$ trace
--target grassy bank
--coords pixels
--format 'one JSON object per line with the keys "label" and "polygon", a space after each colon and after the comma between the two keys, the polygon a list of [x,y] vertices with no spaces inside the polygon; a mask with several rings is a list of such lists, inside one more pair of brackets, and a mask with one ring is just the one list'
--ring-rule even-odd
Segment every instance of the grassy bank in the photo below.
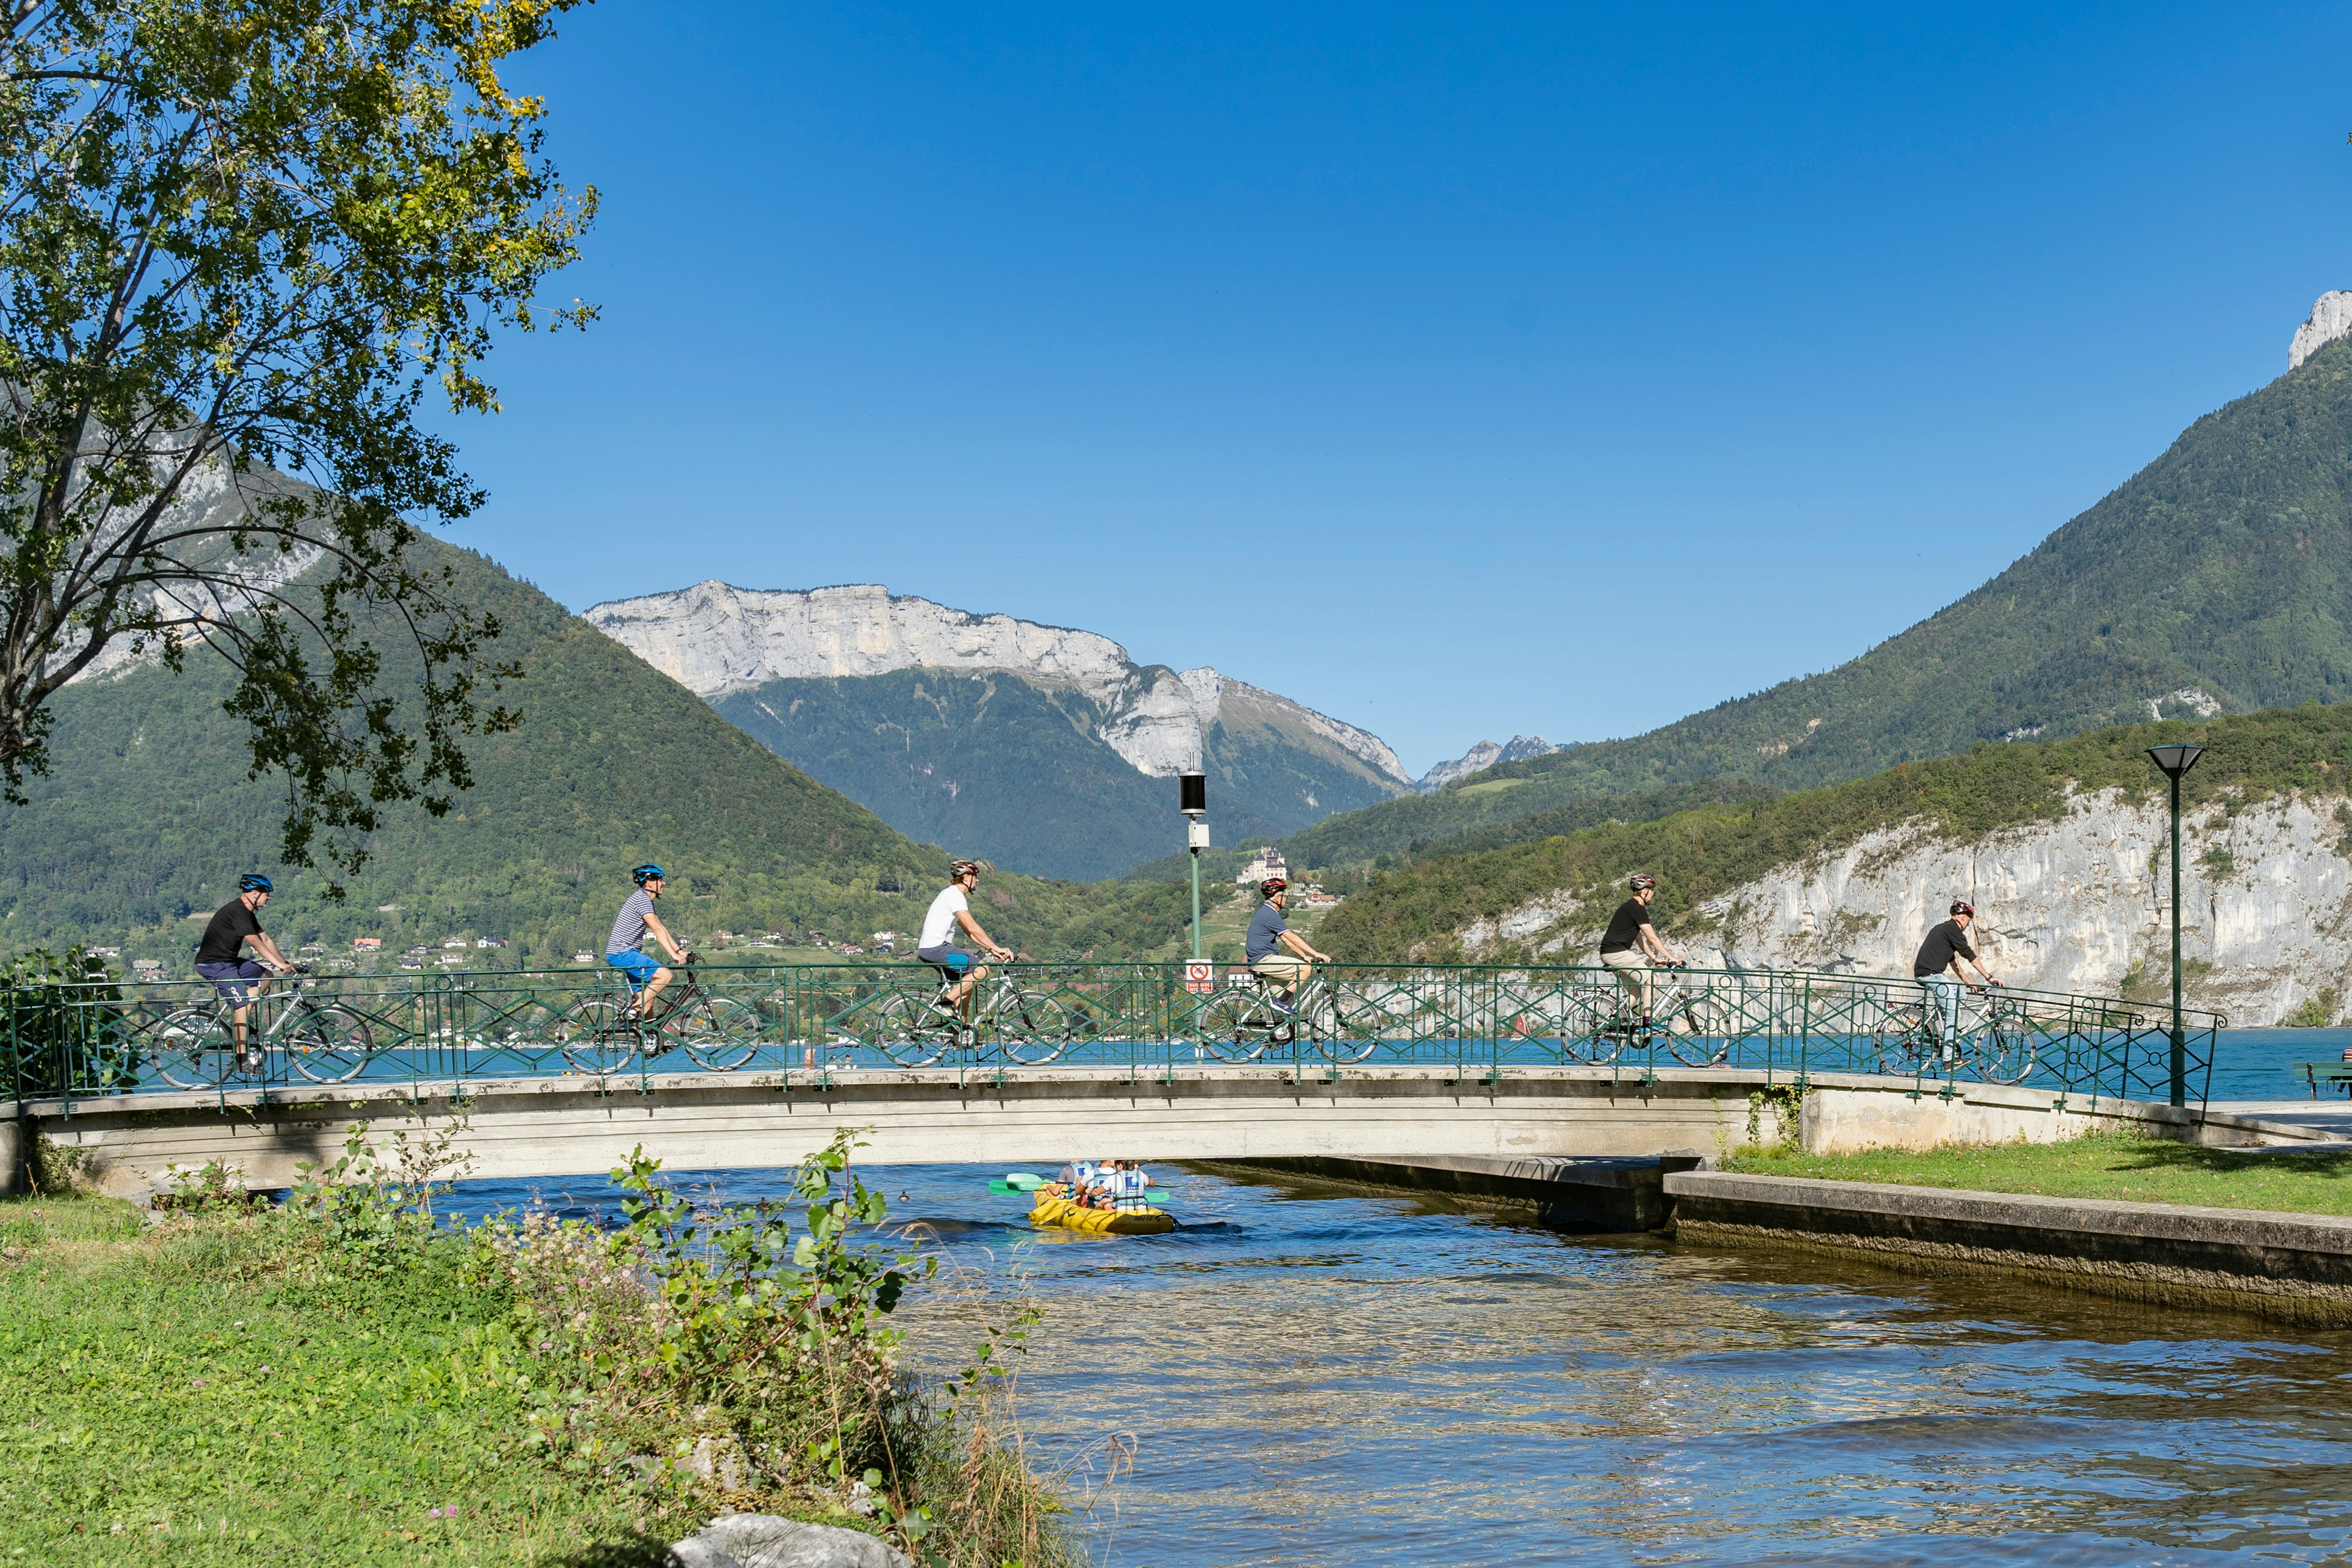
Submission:
{"label": "grassy bank", "polygon": [[151,1226],[130,1206],[96,1197],[0,1203],[0,1563],[196,1564],[647,1565],[722,1507],[769,1512],[873,1531],[952,1568],[1072,1562],[1051,1495],[991,1433],[995,1382],[968,1368],[951,1394],[899,1375],[884,1313],[921,1275],[904,1256],[851,1240],[850,1230],[878,1217],[879,1199],[838,1168],[808,1177],[799,1226],[780,1211],[691,1212],[639,1167],[635,1224],[617,1234],[544,1219],[459,1231],[438,1227],[380,1167],[287,1210],[215,1203]]}
{"label": "grassy bank", "polygon": [[2121,1135],[2103,1135],[2049,1144],[2011,1143],[1944,1147],[1924,1152],[1882,1150],[1843,1155],[1806,1155],[1780,1150],[1745,1149],[1726,1163],[1726,1169],[1745,1173],[2070,1197],[2352,1215],[2352,1155],[2235,1152]]}

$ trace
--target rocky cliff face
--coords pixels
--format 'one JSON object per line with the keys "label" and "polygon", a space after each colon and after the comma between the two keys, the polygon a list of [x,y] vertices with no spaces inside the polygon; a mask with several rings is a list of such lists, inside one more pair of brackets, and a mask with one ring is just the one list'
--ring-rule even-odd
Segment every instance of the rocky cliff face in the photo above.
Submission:
{"label": "rocky cliff face", "polygon": [[[1838,853],[1784,867],[1700,908],[1701,923],[1714,927],[1682,942],[1706,966],[1810,967],[1907,975],[1916,948],[1955,897],[1977,907],[1976,944],[1993,972],[2012,984],[2113,995],[2127,987],[2152,997],[2169,988],[2168,818],[2162,804],[2130,805],[2111,791],[2075,797],[2066,816],[1968,844],[1938,839],[1914,824],[1873,834]],[[2184,968],[2190,999],[2247,1026],[2273,1024],[2326,989],[2351,996],[2352,806],[2341,798],[2298,796],[2257,804],[2230,816],[2216,808],[2185,819],[2182,895]],[[1474,953],[1500,941],[1532,943],[1543,953],[1588,962],[1618,895],[1612,892],[1586,903],[1555,893],[1466,930],[1464,945]]]}
{"label": "rocky cliff face", "polygon": [[1417,794],[1432,794],[1452,783],[1500,763],[1547,755],[1566,749],[1548,742],[1540,736],[1514,736],[1510,742],[1500,745],[1488,740],[1479,741],[1461,758],[1435,764],[1413,784]]}
{"label": "rocky cliff face", "polygon": [[1103,711],[1097,733],[1127,763],[1147,776],[1163,777],[1201,766],[1204,736],[1216,724],[1274,729],[1296,743],[1345,761],[1392,792],[1411,787],[1399,759],[1379,737],[1205,667],[1183,671],[1133,663],[1120,646],[1098,634],[1026,622],[1001,615],[977,616],[869,584],[793,591],[746,591],[714,580],[674,592],[598,605],[584,613],[593,625],[709,700],[780,679],[877,675],[910,668],[1010,672],[1039,687],[1078,690]]}
{"label": "rocky cliff face", "polygon": [[2297,368],[2326,344],[2352,332],[2352,291],[2335,290],[2319,296],[2308,319],[2295,331],[2290,344],[2290,371]]}

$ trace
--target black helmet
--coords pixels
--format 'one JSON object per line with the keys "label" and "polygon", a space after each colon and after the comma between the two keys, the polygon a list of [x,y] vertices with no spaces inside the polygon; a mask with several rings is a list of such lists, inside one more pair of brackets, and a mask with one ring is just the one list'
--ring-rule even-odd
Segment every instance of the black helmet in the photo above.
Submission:
{"label": "black helmet", "polygon": [[1260,890],[1262,895],[1268,898],[1286,890],[1287,884],[1286,879],[1281,878],[1268,878],[1260,884]]}
{"label": "black helmet", "polygon": [[1965,915],[1973,918],[1976,912],[1971,905],[1963,900],[1954,900],[1949,907],[1949,915],[1955,917]]}
{"label": "black helmet", "polygon": [[634,868],[631,873],[634,881],[640,886],[650,879],[666,879],[667,873],[659,864],[646,863]]}
{"label": "black helmet", "polygon": [[249,873],[240,877],[237,885],[240,893],[256,890],[267,893],[274,891],[272,880],[265,875],[257,873]]}

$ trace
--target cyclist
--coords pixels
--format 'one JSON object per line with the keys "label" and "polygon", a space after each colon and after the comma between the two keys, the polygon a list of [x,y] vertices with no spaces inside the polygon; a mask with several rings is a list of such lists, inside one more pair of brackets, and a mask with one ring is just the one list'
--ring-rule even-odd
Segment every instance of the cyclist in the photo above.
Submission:
{"label": "cyclist", "polygon": [[[269,972],[289,973],[293,969],[262,929],[257,915],[270,897],[274,885],[267,876],[253,872],[239,878],[237,896],[213,914],[195,950],[194,972],[203,979],[214,982],[218,995],[230,1003],[236,1066],[242,1071],[259,1065],[261,1052],[247,1053],[247,1045],[248,1008],[247,984],[255,999],[268,988]],[[250,942],[261,962],[244,957],[242,949]]]}
{"label": "cyclist", "polygon": [[1653,984],[1650,972],[1658,965],[1677,965],[1685,962],[1685,955],[1666,948],[1646,911],[1656,892],[1656,880],[1648,874],[1636,874],[1629,880],[1630,897],[1616,909],[1600,942],[1600,957],[1603,965],[1616,972],[1622,992],[1639,994],[1642,1027],[1647,1028],[1652,1021]]}
{"label": "cyclist", "polygon": [[1949,920],[1930,929],[1914,960],[1914,975],[1927,997],[1931,1023],[1939,1025],[1937,1036],[1948,1053],[1956,1043],[1959,1029],[1960,988],[1967,979],[1959,964],[1965,959],[1989,986],[2001,984],[1983,965],[1965,935],[1976,916],[1973,908],[1964,900],[1954,900],[1949,907]]}
{"label": "cyclist", "polygon": [[969,896],[977,887],[981,868],[977,861],[960,859],[950,863],[951,883],[936,896],[927,911],[919,938],[917,958],[942,973],[948,985],[932,1005],[935,1012],[951,1018],[961,1018],[965,1004],[988,972],[984,965],[974,966],[972,952],[953,944],[959,930],[998,962],[1009,962],[1013,952],[998,945],[970,913]]}
{"label": "cyclist", "polygon": [[1295,1012],[1294,997],[1313,963],[1329,962],[1328,955],[1317,950],[1289,930],[1283,917],[1286,907],[1286,879],[1270,877],[1259,885],[1264,900],[1253,918],[1245,937],[1244,953],[1252,973],[1271,983],[1276,993],[1272,1005],[1285,1013]]}
{"label": "cyclist", "polygon": [[606,964],[624,973],[635,995],[623,1015],[624,1021],[653,1018],[656,999],[674,977],[674,970],[658,964],[641,951],[647,933],[657,939],[675,963],[682,965],[691,962],[691,955],[682,949],[655,911],[655,901],[662,895],[667,873],[659,864],[648,863],[633,868],[631,874],[637,889],[624,902],[609,933],[604,956]]}

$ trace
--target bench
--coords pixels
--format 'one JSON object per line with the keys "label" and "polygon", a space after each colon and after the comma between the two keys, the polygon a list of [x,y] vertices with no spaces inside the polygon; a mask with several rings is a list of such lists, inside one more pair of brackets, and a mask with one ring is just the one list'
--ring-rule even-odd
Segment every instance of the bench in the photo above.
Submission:
{"label": "bench", "polygon": [[2348,1096],[2352,1096],[2352,1062],[2305,1062],[2294,1065],[2294,1069],[2304,1071],[2314,1100],[2319,1099],[2318,1090],[2323,1084],[2338,1089]]}

